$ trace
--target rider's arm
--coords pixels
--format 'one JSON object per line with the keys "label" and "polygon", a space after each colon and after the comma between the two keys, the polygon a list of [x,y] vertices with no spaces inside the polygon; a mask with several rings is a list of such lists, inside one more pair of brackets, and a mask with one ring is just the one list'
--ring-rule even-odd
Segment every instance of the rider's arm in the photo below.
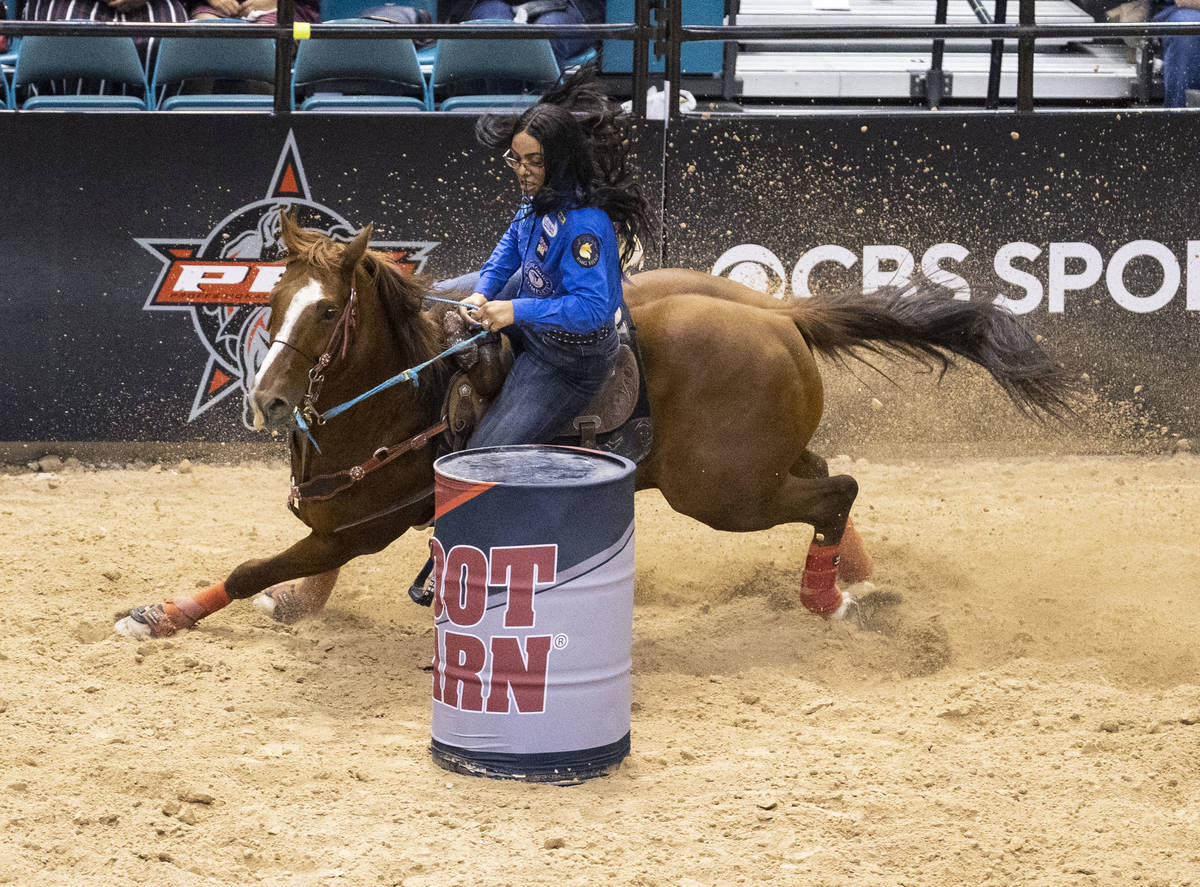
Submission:
{"label": "rider's arm", "polygon": [[516,270],[520,267],[521,259],[519,251],[519,226],[525,212],[523,208],[506,231],[481,270],[476,292],[483,294],[490,300],[500,292]]}

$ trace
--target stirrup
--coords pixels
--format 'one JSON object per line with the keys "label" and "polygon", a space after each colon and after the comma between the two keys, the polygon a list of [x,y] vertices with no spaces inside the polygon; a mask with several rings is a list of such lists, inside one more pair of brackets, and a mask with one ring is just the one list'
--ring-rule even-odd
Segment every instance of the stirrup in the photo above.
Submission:
{"label": "stirrup", "polygon": [[413,601],[419,605],[428,607],[432,604],[434,593],[434,585],[433,576],[428,576],[423,585],[419,580],[413,583],[408,590],[408,594]]}

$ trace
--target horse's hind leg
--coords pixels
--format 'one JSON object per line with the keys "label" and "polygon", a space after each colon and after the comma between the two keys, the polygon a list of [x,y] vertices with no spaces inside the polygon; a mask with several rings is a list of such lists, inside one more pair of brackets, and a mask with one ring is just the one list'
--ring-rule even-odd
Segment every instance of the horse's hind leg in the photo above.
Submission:
{"label": "horse's hind leg", "polygon": [[[873,561],[866,551],[861,537],[848,515],[840,541],[841,548],[837,576],[838,580],[848,586],[868,580],[873,573]],[[829,476],[828,466],[825,459],[807,449],[790,469],[790,474],[798,478],[825,478]]]}
{"label": "horse's hind leg", "polygon": [[852,601],[852,596],[842,591],[837,584],[838,573],[843,539],[847,534],[849,512],[857,493],[857,482],[847,475],[829,477],[825,460],[807,451],[792,467],[780,487],[763,505],[765,518],[773,524],[803,522],[814,526],[814,536],[808,551],[801,583],[801,601],[809,611],[828,617],[841,618]]}
{"label": "horse's hind leg", "polygon": [[285,582],[262,591],[253,598],[253,605],[277,621],[290,624],[317,613],[325,606],[336,583],[340,570],[335,569],[304,578],[298,582]]}

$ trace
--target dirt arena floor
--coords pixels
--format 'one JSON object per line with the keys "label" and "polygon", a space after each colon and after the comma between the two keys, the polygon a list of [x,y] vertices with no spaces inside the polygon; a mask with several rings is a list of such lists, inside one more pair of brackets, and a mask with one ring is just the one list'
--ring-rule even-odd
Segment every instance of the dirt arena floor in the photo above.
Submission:
{"label": "dirt arena floor", "polygon": [[0,826],[0,882],[23,885],[646,885],[1200,885],[1200,593],[1200,459],[1182,452],[1174,456],[961,459],[887,464],[839,457],[831,465],[860,479],[858,525],[877,562],[877,583],[905,598],[872,632],[806,615],[793,596],[810,532],[804,526],[745,536],[716,533],[670,512],[656,493],[639,493],[632,754],[615,775],[572,787],[529,785],[453,775],[434,766],[429,756],[431,615],[408,601],[403,589],[424,556],[425,534],[410,534],[381,555],[351,565],[324,616],[289,628],[236,604],[174,640],[139,643],[112,635],[114,613],[219,580],[244,557],[272,552],[299,536],[300,526],[283,507],[286,474],[281,464],[159,464],[101,471],[70,464],[0,475]]}

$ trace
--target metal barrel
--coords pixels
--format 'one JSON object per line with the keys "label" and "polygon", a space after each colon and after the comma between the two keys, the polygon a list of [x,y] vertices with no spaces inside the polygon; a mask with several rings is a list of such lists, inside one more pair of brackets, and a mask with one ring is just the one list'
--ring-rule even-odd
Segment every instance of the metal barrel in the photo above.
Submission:
{"label": "metal barrel", "polygon": [[634,551],[634,463],[617,455],[573,447],[530,445],[483,448],[451,454],[435,461],[436,529],[433,539],[435,641],[431,756],[438,765],[455,771],[498,778],[569,783],[612,771],[629,752]]}

